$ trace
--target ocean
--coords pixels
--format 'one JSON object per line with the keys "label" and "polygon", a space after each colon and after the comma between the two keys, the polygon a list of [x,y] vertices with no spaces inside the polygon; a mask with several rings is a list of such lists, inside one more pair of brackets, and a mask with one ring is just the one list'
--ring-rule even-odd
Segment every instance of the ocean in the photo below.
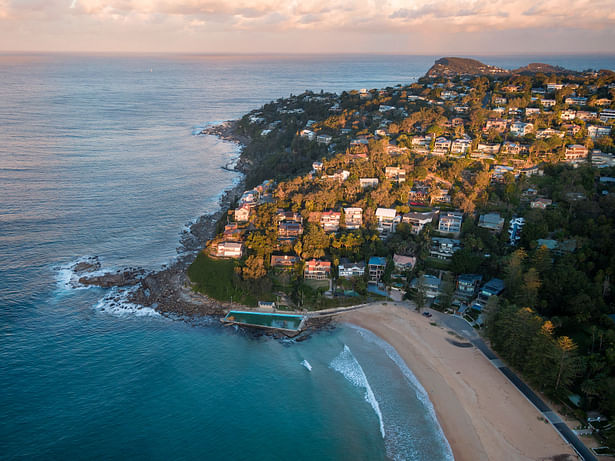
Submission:
{"label": "ocean", "polygon": [[[258,459],[439,460],[453,457],[424,390],[391,347],[367,331],[347,326],[321,332],[301,343],[254,337],[207,320],[194,324],[162,318],[153,311],[121,302],[121,293],[95,288],[75,288],[70,285],[71,264],[96,255],[105,271],[132,265],[154,270],[175,259],[181,230],[199,215],[217,210],[220,194],[239,180],[239,175],[221,168],[237,155],[237,146],[212,137],[196,135],[203,127],[240,116],[266,102],[310,89],[332,91],[390,86],[413,81],[425,73],[436,56],[336,56],[60,55],[0,55],[0,389],[0,459]],[[486,63],[513,68],[536,60],[576,68],[615,68],[614,56],[484,57]]]}

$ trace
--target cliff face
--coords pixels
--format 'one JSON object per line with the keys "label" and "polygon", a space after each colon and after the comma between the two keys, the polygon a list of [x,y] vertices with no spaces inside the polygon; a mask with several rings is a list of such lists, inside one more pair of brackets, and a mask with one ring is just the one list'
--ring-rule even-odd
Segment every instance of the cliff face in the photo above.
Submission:
{"label": "cliff face", "polygon": [[509,70],[485,64],[477,60],[467,58],[451,57],[446,57],[436,60],[434,64],[428,71],[425,76],[430,77],[465,75],[477,76],[484,75],[493,76],[526,75],[530,75],[538,73],[553,74],[576,73],[562,67],[541,63],[531,63],[526,66],[513,70]]}

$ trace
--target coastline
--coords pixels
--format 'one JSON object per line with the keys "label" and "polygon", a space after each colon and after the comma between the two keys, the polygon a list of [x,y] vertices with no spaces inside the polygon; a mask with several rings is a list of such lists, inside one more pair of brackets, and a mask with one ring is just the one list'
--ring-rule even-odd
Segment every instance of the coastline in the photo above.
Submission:
{"label": "coastline", "polygon": [[493,367],[479,351],[472,347],[460,347],[450,341],[456,339],[448,331],[412,309],[391,303],[382,303],[340,314],[339,320],[369,330],[394,348],[425,389],[434,407],[438,421],[450,445],[456,460],[520,460],[577,459],[574,450],[564,442],[552,427],[542,419],[540,414],[497,369]]}

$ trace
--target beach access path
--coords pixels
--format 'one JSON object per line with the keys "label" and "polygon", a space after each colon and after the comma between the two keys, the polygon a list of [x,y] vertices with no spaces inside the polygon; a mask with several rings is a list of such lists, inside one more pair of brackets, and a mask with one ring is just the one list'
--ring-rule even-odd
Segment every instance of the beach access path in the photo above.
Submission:
{"label": "beach access path", "polygon": [[[547,460],[560,455],[562,460],[577,459],[575,451],[553,427],[548,416],[539,410],[492,361],[474,342],[481,339],[464,320],[434,313],[432,318],[423,317],[408,303],[381,302],[348,311],[339,315],[339,320],[354,324],[371,331],[392,345],[416,376],[429,395],[439,421],[450,444],[456,460]],[[449,327],[448,319],[455,323]]]}

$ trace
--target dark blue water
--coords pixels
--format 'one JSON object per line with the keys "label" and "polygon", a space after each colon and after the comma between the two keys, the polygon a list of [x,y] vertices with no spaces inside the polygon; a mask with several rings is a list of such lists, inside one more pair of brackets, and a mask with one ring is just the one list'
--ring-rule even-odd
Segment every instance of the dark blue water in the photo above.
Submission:
{"label": "dark blue water", "polygon": [[[193,136],[205,124],[238,117],[268,101],[307,89],[336,91],[364,87],[371,88],[410,82],[426,72],[434,57],[256,57],[15,55],[0,57],[0,390],[0,458],[81,459],[91,458],[216,459],[441,459],[450,453],[422,390],[392,351],[367,333],[344,327],[296,345],[268,339],[254,340],[218,326],[193,326],[160,318],[150,311],[123,304],[113,306],[104,298],[110,293],[100,289],[71,289],[66,283],[70,265],[82,257],[98,255],[105,270],[132,264],[154,269],[174,258],[181,228],[198,215],[216,210],[219,193],[238,179],[236,174],[220,169],[237,153],[234,146],[210,137]],[[569,67],[614,67],[612,58],[569,58]],[[313,366],[310,373],[301,363],[305,359]],[[488,63],[506,65],[494,59]]]}

